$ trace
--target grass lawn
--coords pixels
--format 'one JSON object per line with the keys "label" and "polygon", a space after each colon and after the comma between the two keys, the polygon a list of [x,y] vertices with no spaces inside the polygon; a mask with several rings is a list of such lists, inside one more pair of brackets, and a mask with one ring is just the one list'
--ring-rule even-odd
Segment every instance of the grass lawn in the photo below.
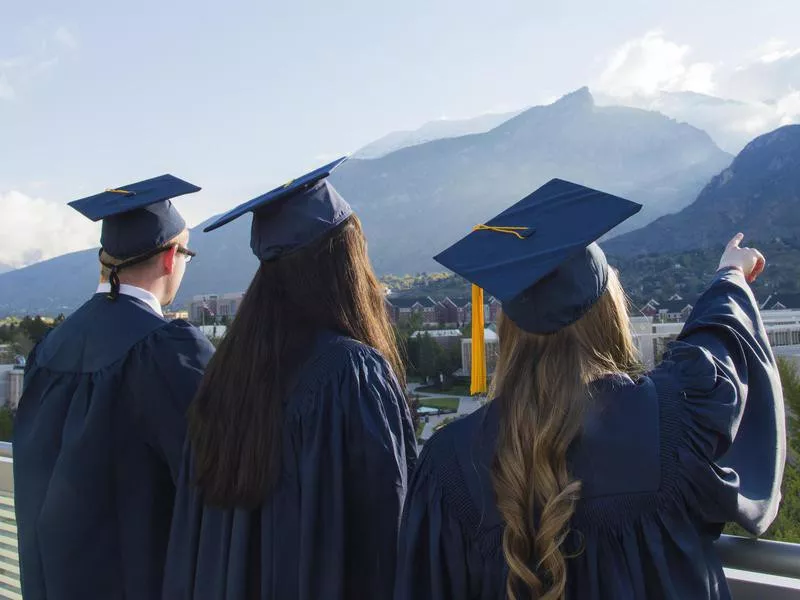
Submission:
{"label": "grass lawn", "polygon": [[420,406],[422,406],[444,410],[451,410],[455,413],[458,409],[459,403],[459,398],[453,397],[427,397],[421,396],[419,399]]}
{"label": "grass lawn", "polygon": [[415,435],[416,433],[416,438],[419,439],[424,429],[425,425],[425,424],[424,420],[420,419],[419,423],[417,425]]}
{"label": "grass lawn", "polygon": [[430,385],[417,388],[417,391],[421,393],[445,393],[460,396],[469,396],[470,394],[469,383],[456,382],[451,386],[445,389],[441,389],[436,385]]}

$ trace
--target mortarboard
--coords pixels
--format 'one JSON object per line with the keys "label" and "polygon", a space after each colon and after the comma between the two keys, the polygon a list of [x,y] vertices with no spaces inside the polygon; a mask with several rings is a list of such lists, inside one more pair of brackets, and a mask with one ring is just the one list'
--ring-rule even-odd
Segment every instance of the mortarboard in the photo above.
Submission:
{"label": "mortarboard", "polygon": [[93,221],[103,220],[101,245],[107,254],[120,261],[139,256],[162,246],[182,232],[186,225],[184,220],[170,201],[171,198],[198,191],[202,188],[170,175],[164,175],[122,187],[107,190],[102,193],[68,203],[71,207]]}
{"label": "mortarboard", "polygon": [[[639,211],[642,205],[612,195],[558,179],[554,179],[487,222],[474,228],[472,232],[434,258],[438,262],[474,284],[473,296],[477,288],[485,290],[500,300],[504,314],[524,331],[541,334],[552,333],[576,321],[588,311],[605,291],[608,279],[608,266],[605,256],[596,241],[613,228]],[[473,347],[473,357],[480,362],[482,339],[480,348]]]}
{"label": "mortarboard", "polygon": [[144,261],[183,231],[186,226],[185,221],[169,199],[197,191],[201,188],[171,175],[167,174],[118,188],[108,189],[102,193],[71,202],[70,206],[92,221],[102,220],[101,247],[108,255],[123,262],[115,265],[104,265],[111,269],[112,298],[117,297],[119,285],[117,272],[124,268]]}
{"label": "mortarboard", "polygon": [[218,218],[203,230],[207,232],[214,230],[249,212],[253,213],[251,233],[251,250],[262,261],[277,259],[308,245],[340,224],[353,213],[352,209],[327,180],[330,173],[348,158],[343,157],[236,207]]}

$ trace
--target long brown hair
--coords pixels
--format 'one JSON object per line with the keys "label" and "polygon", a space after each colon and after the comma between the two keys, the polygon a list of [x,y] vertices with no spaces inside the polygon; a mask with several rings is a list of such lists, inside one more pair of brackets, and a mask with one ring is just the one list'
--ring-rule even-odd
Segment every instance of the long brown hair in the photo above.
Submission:
{"label": "long brown hair", "polygon": [[385,306],[383,291],[370,265],[360,221],[354,214],[331,233],[309,246],[274,261],[262,262],[243,299],[234,321],[210,363],[189,412],[189,433],[195,460],[194,477],[209,504],[226,507],[256,507],[268,496],[280,473],[283,421],[282,403],[290,392],[297,371],[308,357],[316,335],[326,329],[343,334],[377,349],[392,366],[402,386],[406,380]]}
{"label": "long brown hair", "polygon": [[509,599],[517,600],[517,594],[526,591],[543,600],[561,599],[565,596],[567,569],[562,546],[569,532],[568,524],[580,494],[581,483],[571,476],[567,463],[567,450],[580,432],[585,410],[591,400],[587,385],[607,374],[625,372],[632,374],[641,370],[631,332],[624,292],[615,273],[611,270],[607,291],[579,321],[553,334],[539,335],[524,332],[509,319],[502,317],[499,326],[500,348],[498,362],[490,396],[501,403],[501,425],[492,476],[499,510],[505,521],[502,546],[509,569],[506,587]]}

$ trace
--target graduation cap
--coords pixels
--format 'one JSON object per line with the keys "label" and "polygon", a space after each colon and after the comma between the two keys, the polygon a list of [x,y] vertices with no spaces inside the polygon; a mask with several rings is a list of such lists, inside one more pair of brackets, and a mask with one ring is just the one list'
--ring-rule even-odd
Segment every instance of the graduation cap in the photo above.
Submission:
{"label": "graduation cap", "polygon": [[343,157],[238,206],[218,218],[203,230],[207,232],[214,230],[249,212],[253,213],[251,232],[251,250],[262,261],[275,260],[308,245],[339,225],[353,213],[352,209],[327,180],[330,173],[348,158]]}
{"label": "graduation cap", "polygon": [[[484,224],[476,226],[472,232],[435,257],[436,261],[473,283],[473,390],[485,391],[485,362],[481,370],[483,344],[482,335],[483,330],[482,289],[501,301],[504,314],[524,331],[541,334],[553,333],[580,319],[605,292],[608,280],[608,266],[605,256],[596,241],[613,228],[639,211],[642,205],[612,195],[558,179],[554,179]],[[480,302],[480,314],[476,313],[476,301]]]}
{"label": "graduation cap", "polygon": [[185,229],[186,223],[169,199],[197,191],[201,188],[171,175],[168,174],[117,188],[108,189],[104,192],[68,203],[71,207],[93,221],[102,221],[101,245],[106,254],[122,262],[115,265],[103,264],[111,270],[112,297],[117,297],[119,285],[118,271],[146,260],[162,250],[166,244]]}

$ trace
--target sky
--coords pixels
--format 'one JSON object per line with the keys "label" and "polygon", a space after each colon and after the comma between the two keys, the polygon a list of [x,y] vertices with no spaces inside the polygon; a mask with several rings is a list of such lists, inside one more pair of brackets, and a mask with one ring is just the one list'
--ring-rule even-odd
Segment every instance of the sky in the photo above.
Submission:
{"label": "sky", "polygon": [[35,2],[0,0],[0,262],[16,267],[97,244],[100,229],[66,207],[67,201],[168,172],[204,187],[202,191],[175,202],[192,225],[338,156],[351,152],[392,131],[415,128],[434,119],[456,119],[547,103],[583,85],[618,96],[685,90],[771,104],[744,126],[755,130],[800,114],[800,3],[795,0],[669,0],[565,0],[545,3],[534,0],[405,0],[401,2],[297,0],[293,2],[173,0],[39,0]]}

